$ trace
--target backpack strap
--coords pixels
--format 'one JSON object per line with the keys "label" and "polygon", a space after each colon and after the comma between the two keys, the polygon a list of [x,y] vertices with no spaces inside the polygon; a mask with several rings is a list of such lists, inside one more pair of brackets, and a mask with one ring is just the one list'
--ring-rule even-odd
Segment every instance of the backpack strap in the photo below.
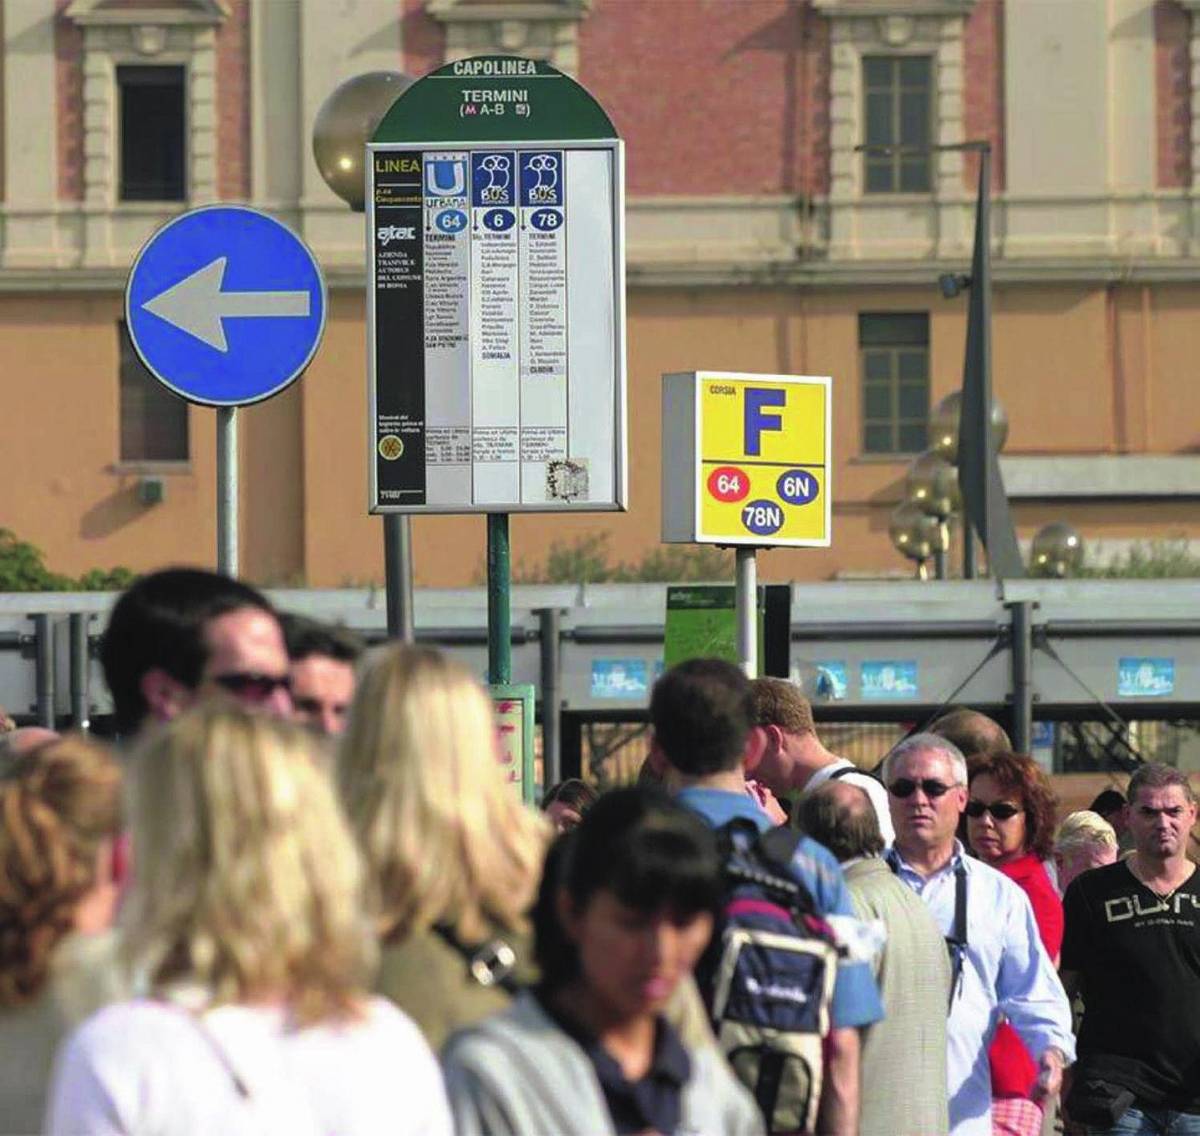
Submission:
{"label": "backpack strap", "polygon": [[[944,938],[951,964],[951,981],[948,1001],[951,1008],[961,987],[965,956],[968,944],[968,879],[964,862],[960,860],[954,870],[955,880],[955,902],[951,933]],[[892,849],[884,858],[893,874],[899,875],[899,855]]]}
{"label": "backpack strap", "polygon": [[473,947],[464,944],[450,927],[438,924],[432,929],[440,938],[466,961],[469,974],[482,987],[498,987],[514,998],[521,988],[514,975],[517,959],[512,947],[502,938],[495,938]]}
{"label": "backpack strap", "polygon": [[[754,822],[746,818],[736,818],[717,830],[725,860],[724,872],[734,885],[745,884],[756,886],[797,915],[804,916],[816,914],[816,907],[810,891],[796,875],[792,862],[804,835],[784,825],[772,828],[762,834]],[[762,866],[736,861],[739,851],[747,858],[757,859]]]}

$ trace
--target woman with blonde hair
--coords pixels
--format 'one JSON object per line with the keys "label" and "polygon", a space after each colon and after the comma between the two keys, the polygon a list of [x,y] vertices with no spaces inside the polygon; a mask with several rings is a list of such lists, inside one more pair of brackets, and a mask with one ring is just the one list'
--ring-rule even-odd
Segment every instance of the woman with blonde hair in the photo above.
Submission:
{"label": "woman with blonde hair", "polygon": [[14,757],[0,784],[0,1053],[0,1133],[28,1133],[40,1130],[54,1051],[68,1031],[107,1002],[122,996],[123,986],[111,926],[118,893],[113,877],[113,848],[120,826],[121,773],[107,748],[77,735],[47,742]]}
{"label": "woman with blonde hair", "polygon": [[60,1054],[46,1126],[51,1133],[307,1133],[446,1132],[452,1127],[435,1060],[413,1024],[387,1002],[363,994],[375,957],[364,905],[360,862],[306,730],[228,703],[195,708],[148,738],[133,756],[128,800],[133,842],[133,878],[124,913],[129,961],[147,996],[104,1009],[78,1029]]}
{"label": "woman with blonde hair", "polygon": [[527,914],[535,896],[549,831],[537,814],[522,805],[501,764],[496,723],[490,699],[470,672],[433,649],[394,645],[381,654],[360,681],[338,757],[337,778],[345,809],[365,855],[381,914],[382,964],[377,988],[412,1016],[436,1049],[453,1030],[506,1007],[517,984],[531,978]]}

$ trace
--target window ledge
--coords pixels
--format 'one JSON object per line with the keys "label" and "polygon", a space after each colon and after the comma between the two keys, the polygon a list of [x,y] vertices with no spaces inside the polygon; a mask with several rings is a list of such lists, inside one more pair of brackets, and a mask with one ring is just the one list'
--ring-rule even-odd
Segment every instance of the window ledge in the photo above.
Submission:
{"label": "window ledge", "polygon": [[191,461],[186,461],[122,461],[114,463],[108,467],[108,472],[117,476],[144,476],[149,475],[160,476],[190,476],[195,473]]}

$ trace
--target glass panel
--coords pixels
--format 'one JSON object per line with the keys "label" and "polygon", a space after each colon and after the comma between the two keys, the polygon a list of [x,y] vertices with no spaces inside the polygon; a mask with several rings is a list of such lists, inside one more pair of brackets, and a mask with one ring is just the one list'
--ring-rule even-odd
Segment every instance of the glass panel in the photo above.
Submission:
{"label": "glass panel", "polygon": [[863,75],[864,87],[871,88],[890,87],[892,83],[893,67],[893,59],[885,57],[863,57]]}
{"label": "glass panel", "polygon": [[928,392],[925,385],[904,384],[899,387],[898,404],[898,416],[902,419],[913,419],[922,421],[928,416],[929,408]]}
{"label": "glass panel", "polygon": [[865,193],[881,193],[894,192],[895,187],[892,162],[890,158],[868,156],[865,163]]}
{"label": "glass panel", "polygon": [[868,145],[890,145],[896,141],[893,124],[893,98],[888,92],[870,93],[866,96],[866,141]]}
{"label": "glass panel", "polygon": [[864,389],[864,403],[863,418],[871,420],[890,420],[893,415],[891,389],[887,386],[882,384],[868,383]]}
{"label": "glass panel", "polygon": [[864,377],[867,383],[890,381],[892,374],[892,365],[889,351],[866,351],[864,355]]}
{"label": "glass panel", "polygon": [[865,453],[889,453],[893,452],[891,427],[884,425],[867,425],[864,429],[864,438],[863,449]]}
{"label": "glass panel", "polygon": [[928,313],[861,313],[859,317],[859,342],[862,347],[890,347],[913,346],[925,347],[928,343]]}
{"label": "glass panel", "polygon": [[125,326],[122,322],[118,327],[120,347],[119,399],[120,403],[120,461],[188,461],[187,403],[170,391],[150,374],[132,348]]}
{"label": "glass panel", "polygon": [[927,378],[928,372],[927,353],[923,350],[907,350],[898,352],[897,375],[901,382],[912,382],[917,381],[924,382]]}
{"label": "glass panel", "polygon": [[909,56],[899,58],[899,83],[906,88],[922,88],[928,91],[931,87],[931,61],[929,57],[923,56]]}
{"label": "glass panel", "polygon": [[900,165],[899,192],[928,192],[930,185],[930,173],[928,156],[921,156],[901,157]]}
{"label": "glass panel", "polygon": [[900,140],[904,145],[927,146],[930,140],[930,108],[927,94],[921,93],[903,93],[900,97]]}
{"label": "glass panel", "polygon": [[925,422],[901,424],[898,431],[898,452],[909,453],[919,453],[927,447],[927,426]]}

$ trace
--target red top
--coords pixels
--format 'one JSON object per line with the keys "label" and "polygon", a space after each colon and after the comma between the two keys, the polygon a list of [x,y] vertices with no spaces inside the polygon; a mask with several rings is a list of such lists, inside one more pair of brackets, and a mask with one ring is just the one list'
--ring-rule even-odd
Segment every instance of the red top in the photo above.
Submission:
{"label": "red top", "polygon": [[[1043,944],[1052,961],[1056,963],[1061,950],[1064,927],[1062,903],[1042,864],[1032,852],[1012,861],[995,867],[1024,890],[1030,901]],[[1028,1097],[1037,1077],[1036,1063],[1011,1025],[1004,1021],[998,1028],[989,1051],[993,1098]]]}

